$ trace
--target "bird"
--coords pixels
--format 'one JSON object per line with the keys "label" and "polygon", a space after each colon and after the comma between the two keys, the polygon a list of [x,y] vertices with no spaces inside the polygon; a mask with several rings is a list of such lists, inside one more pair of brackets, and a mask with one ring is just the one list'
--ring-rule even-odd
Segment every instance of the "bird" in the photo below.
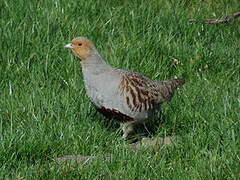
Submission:
{"label": "bird", "polygon": [[134,131],[135,125],[144,124],[154,117],[157,111],[160,110],[162,104],[172,98],[176,89],[185,83],[185,79],[181,78],[175,78],[168,80],[152,80],[145,76],[139,73],[114,67],[107,63],[98,52],[93,42],[85,37],[77,37],[71,40],[72,41],[63,47],[69,48],[72,52],[80,61],[86,93],[90,100],[99,112],[108,117],[115,119],[120,123],[124,138],[129,137]]}

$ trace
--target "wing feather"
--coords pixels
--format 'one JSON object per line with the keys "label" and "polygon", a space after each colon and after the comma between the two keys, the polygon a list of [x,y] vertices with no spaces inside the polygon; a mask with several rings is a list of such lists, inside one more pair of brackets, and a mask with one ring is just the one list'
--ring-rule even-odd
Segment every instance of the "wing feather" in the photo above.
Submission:
{"label": "wing feather", "polygon": [[119,89],[120,89],[120,93],[121,95],[124,99],[129,108],[133,111],[137,112],[148,111],[154,109],[154,107],[158,98],[157,86],[154,81],[151,80],[144,76],[137,73],[131,72],[125,72],[122,76]]}

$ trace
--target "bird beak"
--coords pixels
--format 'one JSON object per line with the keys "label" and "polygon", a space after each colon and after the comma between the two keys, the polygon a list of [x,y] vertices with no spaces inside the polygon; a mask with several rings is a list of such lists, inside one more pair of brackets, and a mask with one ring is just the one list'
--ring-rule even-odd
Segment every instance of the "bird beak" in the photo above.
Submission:
{"label": "bird beak", "polygon": [[68,44],[63,47],[68,48],[72,49],[72,46],[70,42],[69,44]]}

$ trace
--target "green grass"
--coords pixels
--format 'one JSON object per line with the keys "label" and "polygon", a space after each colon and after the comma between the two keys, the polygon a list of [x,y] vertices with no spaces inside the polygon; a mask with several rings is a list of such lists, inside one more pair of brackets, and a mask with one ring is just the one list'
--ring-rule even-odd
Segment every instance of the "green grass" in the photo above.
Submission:
{"label": "green grass", "polygon": [[[240,36],[240,21],[236,20],[227,24],[212,25],[202,24],[189,24],[189,19],[194,18],[201,19],[219,17],[240,10],[239,0],[176,1],[170,0],[129,1],[124,0],[100,1],[91,0],[87,1],[48,0],[30,1],[24,0],[14,1],[1,0],[0,5],[1,9],[0,26],[1,33],[0,54],[0,179],[110,179],[240,179]],[[154,79],[166,79],[176,76],[185,78],[187,82],[178,92],[171,101],[163,106],[163,110],[166,120],[158,129],[154,136],[159,137],[176,135],[182,137],[182,141],[175,146],[158,149],[142,149],[135,152],[128,150],[121,139],[119,131],[113,128],[108,128],[103,124],[104,117],[96,113],[86,96],[83,83],[80,64],[63,46],[76,36],[85,36],[93,41],[102,55],[111,65],[121,68],[134,70]],[[51,159],[69,154],[98,155],[113,153],[113,158],[111,162],[104,162],[100,159],[84,167],[73,165],[57,165]]]}

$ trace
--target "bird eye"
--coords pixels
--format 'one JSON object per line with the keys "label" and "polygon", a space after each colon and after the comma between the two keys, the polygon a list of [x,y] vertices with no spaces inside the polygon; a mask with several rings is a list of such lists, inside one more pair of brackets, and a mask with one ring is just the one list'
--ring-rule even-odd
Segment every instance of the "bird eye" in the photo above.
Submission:
{"label": "bird eye", "polygon": [[82,43],[77,44],[80,46],[82,46]]}

